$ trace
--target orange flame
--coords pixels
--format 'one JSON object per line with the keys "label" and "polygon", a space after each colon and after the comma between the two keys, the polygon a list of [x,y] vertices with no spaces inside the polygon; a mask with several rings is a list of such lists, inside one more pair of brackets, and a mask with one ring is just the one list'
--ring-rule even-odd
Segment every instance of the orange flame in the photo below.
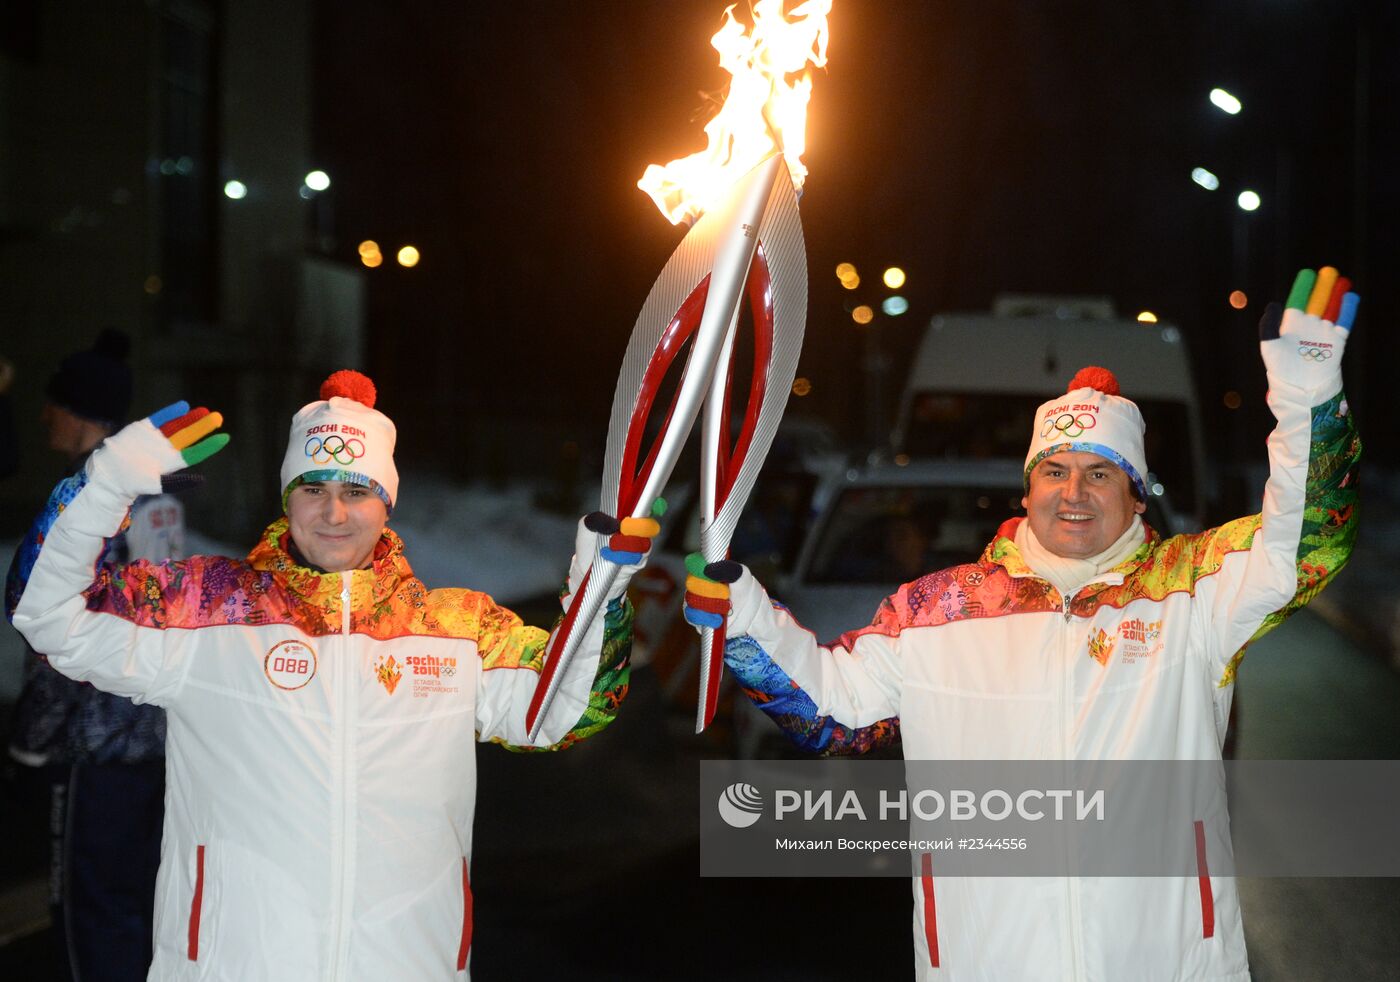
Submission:
{"label": "orange flame", "polygon": [[[728,95],[717,115],[704,127],[709,142],[706,149],[662,166],[650,164],[638,183],[673,224],[695,221],[733,182],[776,151],[784,154],[795,189],[800,190],[808,170],[800,159],[805,150],[806,111],[811,91],[811,67],[824,67],[829,34],[827,20],[832,0],[807,0],[785,15],[782,0],[760,0],[754,5],[752,34],[732,16],[733,4],[725,10],[721,28],[710,40],[719,53],[721,66],[732,75]],[[789,75],[802,75],[790,82]]]}

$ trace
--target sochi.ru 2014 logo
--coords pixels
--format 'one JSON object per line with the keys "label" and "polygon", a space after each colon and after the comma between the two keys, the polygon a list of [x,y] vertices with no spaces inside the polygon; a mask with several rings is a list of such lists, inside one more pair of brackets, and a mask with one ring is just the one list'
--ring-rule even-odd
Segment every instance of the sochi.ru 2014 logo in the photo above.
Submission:
{"label": "sochi.ru 2014 logo", "polygon": [[756,823],[762,815],[763,803],[762,794],[753,785],[745,783],[734,783],[727,787],[721,794],[718,801],[718,810],[721,817],[729,826],[736,828],[746,828]]}

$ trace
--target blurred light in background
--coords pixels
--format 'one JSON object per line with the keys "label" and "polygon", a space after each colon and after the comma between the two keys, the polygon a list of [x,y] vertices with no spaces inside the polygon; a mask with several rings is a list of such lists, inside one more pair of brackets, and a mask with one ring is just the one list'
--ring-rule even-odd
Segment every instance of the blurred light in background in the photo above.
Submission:
{"label": "blurred light in background", "polygon": [[1201,187],[1212,191],[1218,189],[1219,185],[1219,181],[1218,177],[1208,170],[1201,167],[1197,167],[1192,170],[1191,175],[1192,180]]}
{"label": "blurred light in background", "polygon": [[406,245],[398,250],[397,256],[397,260],[400,265],[406,268],[410,268],[416,266],[420,259],[420,254],[418,249],[411,245]]}
{"label": "blurred light in background", "polygon": [[854,308],[851,315],[856,324],[864,325],[870,323],[874,317],[874,311],[870,306],[862,304]]}
{"label": "blurred light in background", "polygon": [[373,240],[368,239],[361,242],[358,247],[358,252],[362,263],[369,268],[375,268],[382,264],[383,260],[379,245]]}
{"label": "blurred light in background", "polygon": [[1237,199],[1237,202],[1240,208],[1246,211],[1255,211],[1261,206],[1261,198],[1257,193],[1251,190],[1245,190],[1240,193]]}
{"label": "blurred light in background", "polygon": [[792,387],[792,392],[795,396],[802,397],[807,395],[811,392],[812,386],[810,380],[804,377],[799,377],[794,380]]}
{"label": "blurred light in background", "polygon": [[1232,410],[1238,410],[1242,404],[1242,399],[1240,393],[1231,389],[1225,393],[1223,397],[1223,403],[1226,408]]}
{"label": "blurred light in background", "polygon": [[1234,115],[1239,113],[1243,107],[1239,99],[1227,91],[1220,88],[1213,88],[1209,95],[1210,100],[1216,107],[1229,114]]}
{"label": "blurred light in background", "polygon": [[1153,324],[1158,322],[1158,317],[1153,311],[1144,310],[1139,313],[1136,318],[1138,322],[1142,323]]}
{"label": "blurred light in background", "polygon": [[883,281],[886,287],[893,289],[898,289],[902,287],[906,281],[906,276],[904,271],[899,267],[888,267],[883,274]]}
{"label": "blurred light in background", "polygon": [[885,299],[881,304],[881,308],[884,313],[889,316],[898,316],[907,312],[909,305],[907,299],[899,295],[894,295]]}
{"label": "blurred light in background", "polygon": [[236,180],[229,180],[224,184],[223,192],[227,198],[234,200],[240,200],[246,197],[248,190],[247,186],[240,181]]}
{"label": "blurred light in background", "polygon": [[1248,299],[1246,294],[1240,290],[1233,290],[1230,294],[1228,299],[1230,306],[1238,310],[1244,310],[1248,303]]}
{"label": "blurred light in background", "polygon": [[305,186],[313,191],[319,192],[327,190],[331,185],[331,181],[328,175],[323,171],[318,169],[307,173],[304,179]]}
{"label": "blurred light in background", "polygon": [[163,287],[163,282],[160,276],[153,274],[147,277],[143,284],[143,289],[146,294],[154,296],[160,293]]}
{"label": "blurred light in background", "polygon": [[849,277],[856,275],[857,271],[853,264],[844,262],[837,265],[835,272],[838,280],[844,280]]}

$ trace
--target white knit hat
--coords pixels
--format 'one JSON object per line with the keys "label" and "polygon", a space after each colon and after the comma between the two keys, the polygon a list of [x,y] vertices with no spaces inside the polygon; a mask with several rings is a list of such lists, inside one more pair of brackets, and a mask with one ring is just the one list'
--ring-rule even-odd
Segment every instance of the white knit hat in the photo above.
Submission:
{"label": "white knit hat", "polygon": [[398,475],[393,458],[396,435],[395,425],[388,417],[373,408],[376,398],[376,390],[371,380],[358,372],[343,369],[330,375],[320,387],[321,400],[304,405],[292,419],[289,441],[281,468],[282,499],[285,510],[288,493],[298,484],[316,481],[337,481],[365,486],[375,491],[391,512],[397,497]]}
{"label": "white knit hat", "polygon": [[1145,426],[1137,404],[1121,396],[1117,380],[1108,369],[1092,366],[1080,370],[1071,381],[1066,393],[1042,404],[1036,412],[1035,425],[1024,468],[1024,487],[1029,492],[1030,473],[1041,460],[1056,453],[1070,451],[1095,453],[1114,463],[1128,475],[1142,500],[1146,499],[1145,477],[1147,473],[1144,445]]}

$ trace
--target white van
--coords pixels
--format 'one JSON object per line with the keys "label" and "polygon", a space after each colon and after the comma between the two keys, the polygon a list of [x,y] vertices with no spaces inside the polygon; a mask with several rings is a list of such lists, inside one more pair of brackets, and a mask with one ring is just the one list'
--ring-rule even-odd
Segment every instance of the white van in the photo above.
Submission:
{"label": "white van", "polygon": [[1207,488],[1200,408],[1181,331],[1169,324],[1119,320],[1110,301],[1103,298],[1005,296],[998,298],[991,313],[944,314],[933,317],[911,365],[892,439],[894,452],[913,458],[1024,458],[1031,418],[1040,403],[1061,392],[1079,368],[1098,364],[1117,376],[1123,394],[1141,407],[1147,426],[1146,457],[1153,476],[1147,481],[1154,494],[1165,494],[1173,533],[1203,528]]}

